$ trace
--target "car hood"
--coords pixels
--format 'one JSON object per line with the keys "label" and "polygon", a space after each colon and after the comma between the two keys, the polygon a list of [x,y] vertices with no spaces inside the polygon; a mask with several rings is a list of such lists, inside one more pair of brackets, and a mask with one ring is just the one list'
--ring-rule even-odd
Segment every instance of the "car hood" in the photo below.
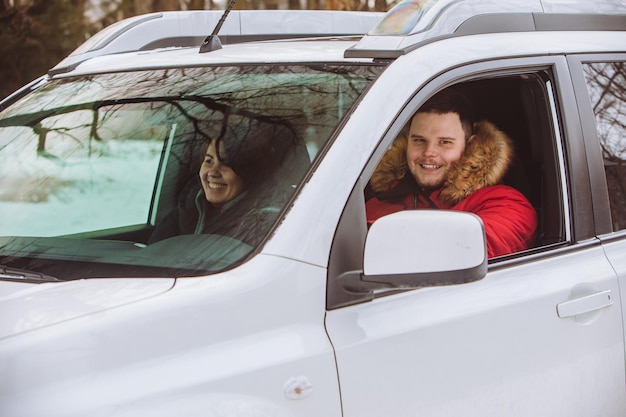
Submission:
{"label": "car hood", "polygon": [[173,287],[175,280],[170,278],[148,279],[94,279],[33,284],[7,281],[0,281],[0,339],[5,338],[117,307],[152,297],[166,292]]}

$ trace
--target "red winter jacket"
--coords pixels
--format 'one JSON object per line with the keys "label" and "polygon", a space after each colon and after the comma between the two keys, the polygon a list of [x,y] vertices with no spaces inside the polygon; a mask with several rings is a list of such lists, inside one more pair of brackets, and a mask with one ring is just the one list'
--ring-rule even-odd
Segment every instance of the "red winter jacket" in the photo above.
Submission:
{"label": "red winter jacket", "polygon": [[461,159],[449,172],[447,179],[442,188],[433,192],[428,196],[431,202],[421,194],[406,166],[406,138],[399,138],[385,154],[370,180],[370,185],[375,197],[366,202],[367,219],[369,224],[384,215],[406,209],[433,208],[448,209],[471,212],[479,216],[485,225],[489,258],[528,249],[533,246],[537,222],[536,212],[528,200],[516,189],[500,184],[513,158],[513,147],[509,138],[488,121],[482,121],[474,125],[475,134],[473,140],[469,142]]}
{"label": "red winter jacket", "polygon": [[434,191],[429,195],[430,202],[423,195],[415,194],[407,194],[399,199],[389,200],[370,199],[366,204],[366,208],[368,224],[385,215],[408,209],[419,209],[430,208],[449,209],[474,213],[480,217],[484,224],[486,233],[488,254],[490,258],[525,250],[533,246],[537,221],[537,217],[534,209],[527,199],[518,191],[511,187],[503,185],[496,185],[479,189],[455,205],[445,204],[440,197],[441,189]]}

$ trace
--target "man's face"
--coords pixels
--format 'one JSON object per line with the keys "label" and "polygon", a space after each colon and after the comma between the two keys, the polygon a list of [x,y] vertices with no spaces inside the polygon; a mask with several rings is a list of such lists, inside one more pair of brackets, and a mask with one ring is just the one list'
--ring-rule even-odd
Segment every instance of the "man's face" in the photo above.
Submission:
{"label": "man's face", "polygon": [[443,114],[418,112],[413,118],[410,127],[406,154],[408,167],[418,185],[426,188],[435,189],[441,187],[446,179],[449,170],[452,164],[460,159],[464,152],[466,144],[465,135],[458,113],[447,113]]}

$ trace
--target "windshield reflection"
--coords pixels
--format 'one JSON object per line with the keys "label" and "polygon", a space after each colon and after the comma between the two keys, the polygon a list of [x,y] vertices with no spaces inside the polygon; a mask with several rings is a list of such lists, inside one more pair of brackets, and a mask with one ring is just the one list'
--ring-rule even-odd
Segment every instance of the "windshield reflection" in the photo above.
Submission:
{"label": "windshield reflection", "polygon": [[[219,67],[168,69],[76,77],[53,81],[29,94],[0,113],[0,152],[5,163],[0,166],[0,216],[11,220],[0,227],[0,263],[68,279],[100,274],[107,276],[142,276],[141,267],[149,268],[151,276],[179,274],[191,275],[223,269],[235,264],[262,243],[297,190],[308,169],[358,97],[381,70],[379,66],[252,66],[246,67]],[[186,254],[189,248],[176,236],[199,235],[193,242],[204,250],[222,254],[227,247],[231,256],[200,256],[192,261]],[[94,264],[119,265],[114,268],[95,268]],[[60,268],[55,261],[74,261]]]}

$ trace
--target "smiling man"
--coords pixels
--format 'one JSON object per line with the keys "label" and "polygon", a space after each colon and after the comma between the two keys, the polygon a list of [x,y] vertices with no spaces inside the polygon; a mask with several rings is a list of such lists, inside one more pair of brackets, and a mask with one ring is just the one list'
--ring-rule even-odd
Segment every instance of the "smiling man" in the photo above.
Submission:
{"label": "smiling man", "polygon": [[370,180],[370,185],[374,195],[366,204],[368,225],[382,216],[406,209],[448,209],[471,212],[479,216],[485,225],[489,258],[525,250],[532,246],[537,225],[536,212],[528,200],[517,189],[501,184],[513,157],[513,149],[509,138],[488,121],[474,123],[471,108],[466,98],[454,90],[447,89],[430,98],[413,116],[407,134],[397,139],[381,161]]}

